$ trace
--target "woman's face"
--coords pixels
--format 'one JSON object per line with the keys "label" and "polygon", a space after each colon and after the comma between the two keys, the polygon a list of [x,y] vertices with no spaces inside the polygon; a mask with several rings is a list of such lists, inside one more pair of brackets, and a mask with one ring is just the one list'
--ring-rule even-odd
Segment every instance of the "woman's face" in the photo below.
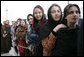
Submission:
{"label": "woman's face", "polygon": [[28,19],[29,24],[32,24],[33,16],[29,16]]}
{"label": "woman's face", "polygon": [[17,25],[20,25],[21,23],[22,22],[18,20],[17,23]]}
{"label": "woman's face", "polygon": [[21,23],[22,26],[25,26],[26,25],[25,21],[22,20]]}
{"label": "woman's face", "polygon": [[7,19],[6,24],[9,24],[9,20],[8,21]]}
{"label": "woman's face", "polygon": [[79,18],[79,12],[76,6],[72,6],[71,8],[70,6],[69,13],[66,17],[65,20],[66,18],[68,22],[72,23],[76,23]]}
{"label": "woman's face", "polygon": [[38,9],[40,8],[35,8],[34,13],[34,15],[37,20],[41,20],[43,13],[42,15],[42,10]]}
{"label": "woman's face", "polygon": [[56,21],[59,21],[61,16],[61,12],[58,6],[53,6],[51,9],[51,14],[52,18]]}

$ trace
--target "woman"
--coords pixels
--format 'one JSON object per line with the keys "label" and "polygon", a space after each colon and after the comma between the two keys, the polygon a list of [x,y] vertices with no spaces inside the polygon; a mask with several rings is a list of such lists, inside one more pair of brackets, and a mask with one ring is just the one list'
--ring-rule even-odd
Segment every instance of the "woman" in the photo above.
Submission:
{"label": "woman", "polygon": [[27,45],[30,52],[31,57],[33,54],[34,56],[34,45],[29,43],[30,41],[29,42],[29,37],[32,32],[31,33],[32,29],[32,25],[33,15],[32,14],[28,14],[27,16],[27,20],[29,24],[28,25],[27,35],[26,40]]}
{"label": "woman", "polygon": [[27,26],[27,24],[26,19],[22,19],[21,21],[21,25],[25,27],[26,31],[28,29]]}
{"label": "woman", "polygon": [[54,47],[51,55],[54,56],[77,56],[77,42],[79,29],[77,28],[79,28],[76,24],[77,20],[79,19],[80,13],[80,7],[79,9],[78,5],[74,4],[71,4],[67,5],[64,9],[64,13],[63,22],[67,24],[65,24],[66,26],[66,28],[60,28],[62,29],[58,28],[61,26],[59,25],[54,28],[55,34],[56,32],[55,36],[57,36],[57,41],[56,39],[55,46]]}
{"label": "woman", "polygon": [[[40,30],[41,34],[40,32],[40,37],[42,41],[43,51],[43,56],[50,56],[53,48],[54,47],[54,43],[56,39],[56,38],[53,34],[54,27],[55,27],[59,24],[61,23],[62,16],[62,12],[60,6],[56,4],[52,4],[48,10],[48,22],[44,25],[43,25]],[[46,33],[46,34],[45,35],[45,33]]]}
{"label": "woman", "polygon": [[29,37],[30,43],[31,41],[33,45],[34,43],[34,56],[42,56],[42,51],[41,53],[42,49],[42,46],[39,39],[39,32],[40,34],[39,30],[42,25],[46,22],[46,19],[44,15],[44,11],[42,7],[39,5],[38,5],[34,8],[33,12],[33,16],[32,29],[33,29],[32,32]]}
{"label": "woman", "polygon": [[15,30],[17,23],[16,21],[13,21],[13,23],[11,27],[11,31],[10,31],[12,42],[12,47],[14,47],[16,52],[17,54],[18,52],[17,47],[17,43],[16,39],[17,41],[15,34]]}
{"label": "woman", "polygon": [[18,42],[19,50],[20,56],[29,56],[28,52],[26,48],[23,48],[27,46],[26,43],[26,37],[27,29],[25,20],[21,20],[21,26],[20,24],[16,30],[16,35]]}
{"label": "woman", "polygon": [[19,18],[17,20],[17,24],[15,30],[15,32],[19,25],[20,27],[21,24],[21,20],[23,19]]}
{"label": "woman", "polygon": [[2,32],[3,44],[4,45],[3,48],[3,52],[7,53],[7,51],[8,53],[11,48],[12,44],[11,40],[10,29],[9,20],[6,20],[3,26],[2,27]]}

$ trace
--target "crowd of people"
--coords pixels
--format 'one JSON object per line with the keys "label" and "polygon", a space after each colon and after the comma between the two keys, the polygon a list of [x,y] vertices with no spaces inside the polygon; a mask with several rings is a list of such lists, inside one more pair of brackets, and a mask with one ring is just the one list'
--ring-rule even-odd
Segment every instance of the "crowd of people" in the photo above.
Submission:
{"label": "crowd of people", "polygon": [[28,14],[27,17],[27,22],[26,19],[22,19],[20,18],[16,20],[18,21],[12,21],[12,25],[9,24],[9,20],[4,21],[2,26],[2,23],[1,25],[1,53],[6,53],[10,51],[11,49],[11,47],[13,47],[15,51],[15,52],[20,55],[16,55],[19,56],[83,56],[83,19],[80,19],[80,12],[81,14],[79,6],[76,4],[68,4],[64,9],[63,15],[62,12],[61,8],[60,6],[56,4],[53,4],[49,7],[47,15],[48,17],[48,18],[47,20],[46,16],[44,12],[44,10],[40,5],[36,5],[33,10],[33,14]]}

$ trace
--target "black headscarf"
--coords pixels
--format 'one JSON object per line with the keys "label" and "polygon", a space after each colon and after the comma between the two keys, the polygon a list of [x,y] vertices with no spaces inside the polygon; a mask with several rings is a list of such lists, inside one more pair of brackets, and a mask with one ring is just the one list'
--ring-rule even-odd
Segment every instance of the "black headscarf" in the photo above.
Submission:
{"label": "black headscarf", "polygon": [[48,14],[46,15],[48,15],[48,19],[47,23],[43,25],[40,29],[40,39],[42,39],[48,37],[48,34],[49,36],[50,32],[52,32],[52,31],[57,25],[61,23],[62,15],[62,11],[61,14],[61,16],[59,21],[54,21],[51,15],[51,9],[54,5],[55,6],[59,7],[59,8],[61,12],[61,10],[60,6],[56,4],[52,4],[48,10]]}

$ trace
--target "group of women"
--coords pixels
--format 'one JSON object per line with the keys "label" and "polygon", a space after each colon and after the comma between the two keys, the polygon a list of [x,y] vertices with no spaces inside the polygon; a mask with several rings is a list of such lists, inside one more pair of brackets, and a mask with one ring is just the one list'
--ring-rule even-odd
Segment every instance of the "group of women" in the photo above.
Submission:
{"label": "group of women", "polygon": [[[32,29],[30,30],[32,31],[27,32],[24,27],[23,29],[22,26],[18,27],[16,30],[16,35],[15,33],[16,37],[20,40],[18,42],[19,46],[25,46],[25,47],[30,45],[31,44],[32,44],[34,48],[33,52],[34,52],[33,56],[78,56],[78,52],[79,54],[78,49],[79,51],[78,46],[79,46],[78,43],[82,41],[77,42],[79,41],[77,40],[81,37],[78,37],[81,32],[80,31],[80,27],[76,24],[80,16],[80,9],[78,5],[74,4],[68,4],[64,9],[63,15],[62,12],[61,8],[60,6],[56,4],[53,4],[49,7],[47,15],[48,17],[48,19],[46,19],[46,16],[45,16],[43,8],[39,5],[35,6],[34,10],[33,11],[33,15],[31,15],[32,17],[32,24],[30,25]],[[19,48],[20,52],[20,55],[23,56],[25,55],[26,56],[24,53],[27,52],[27,48],[26,51],[23,49],[26,49],[21,47]],[[83,56],[83,53],[82,52],[84,51],[80,51]],[[26,40],[25,42],[25,38],[27,38]],[[27,43],[26,45],[26,41],[28,41]],[[28,21],[31,23],[29,20]]]}

